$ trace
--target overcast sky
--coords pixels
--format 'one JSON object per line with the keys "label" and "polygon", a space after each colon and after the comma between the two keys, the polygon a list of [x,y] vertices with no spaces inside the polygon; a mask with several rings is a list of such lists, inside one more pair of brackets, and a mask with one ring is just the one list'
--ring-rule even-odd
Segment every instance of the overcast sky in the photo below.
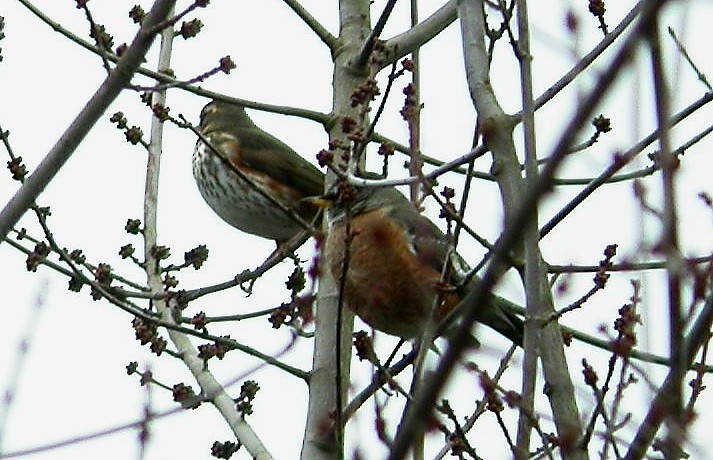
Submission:
{"label": "overcast sky", "polygon": [[[33,335],[1,446],[6,454],[139,420],[147,397],[157,411],[174,408],[170,394],[157,388],[148,393],[123,367],[135,360],[168,386],[181,381],[197,387],[180,361],[148,354],[133,338],[130,316],[107,303],[91,301],[86,287],[80,294],[67,292],[67,279],[43,266],[35,273],[25,272],[25,257],[4,243],[0,247],[3,332],[0,336],[0,388],[11,383],[18,344],[29,332]],[[215,1],[198,15],[205,27],[195,40],[176,40],[172,68],[184,80],[214,67],[222,56],[230,54],[238,67],[229,75],[217,75],[203,84],[207,88],[245,99],[328,112],[331,107],[331,57],[321,43],[279,0],[254,2]],[[106,262],[132,281],[145,282],[141,270],[118,257],[119,246],[132,242],[140,254],[141,240],[123,231],[127,218],[141,218],[146,154],[140,147],[130,146],[108,120],[119,109],[148,134],[149,116],[136,93],[126,91],[119,97],[37,202],[52,209],[49,223],[60,246],[82,249],[92,263]],[[0,127],[10,131],[11,146],[32,171],[105,77],[100,60],[40,22],[17,1],[6,1],[1,12],[6,24],[0,66]],[[190,132],[167,125],[161,171],[159,242],[170,246],[174,262],[181,263],[183,252],[206,243],[211,255],[203,269],[182,271],[180,287],[187,289],[223,281],[257,265],[273,250],[273,243],[237,231],[218,219],[201,199],[191,177],[191,157],[195,138]],[[541,243],[546,260],[554,264],[597,264],[606,244],[619,243],[621,258],[630,257],[657,237],[654,219],[639,212],[629,183],[602,189]],[[422,50],[423,149],[429,155],[448,160],[469,151],[475,118],[463,73],[459,28],[456,22]],[[616,128],[596,146],[565,165],[562,177],[592,177],[608,165],[613,154],[630,145],[655,126],[648,86],[649,64],[642,54],[602,109]],[[301,442],[307,396],[305,384],[265,366],[249,376],[261,385],[250,422],[276,459],[297,458]],[[601,38],[594,19],[585,14],[586,1],[577,6],[583,30],[575,41],[564,28],[564,0],[538,10],[532,1],[535,93],[540,94]],[[667,352],[665,323],[658,311],[666,304],[660,275],[613,274],[610,289],[564,320],[592,334],[631,296],[630,279],[643,279],[645,300],[643,344],[656,353]],[[231,433],[214,408],[208,405],[169,417],[152,424],[147,459],[178,458],[209,459],[212,441],[233,439]],[[712,251],[711,214],[695,196],[704,190],[711,194],[709,140],[686,153],[680,174],[681,235],[687,255],[703,255]],[[276,306],[290,298],[283,284],[292,267],[287,261],[256,284],[251,297],[236,288],[195,302],[189,312],[204,310],[212,315],[241,313]],[[709,51],[711,3],[682,2],[666,16],[663,25],[676,28],[703,72],[713,70]],[[252,118],[314,163],[316,153],[326,146],[326,133],[311,121],[251,111]],[[112,453],[113,458],[137,458],[137,431],[125,429],[118,434],[27,457],[38,460],[62,458],[88,459]],[[544,157],[576,105],[577,100],[597,79],[596,69],[538,113],[538,148]],[[273,331],[263,318],[216,330],[274,355],[291,342],[288,331]],[[471,217],[474,226],[492,241],[501,229],[499,196],[493,184],[475,184]],[[505,40],[496,52],[492,83],[506,111],[518,111],[517,69]],[[89,2],[96,21],[106,25],[116,44],[130,41],[136,31],[127,14],[134,2]],[[668,54],[675,111],[701,97],[706,90],[687,67]],[[74,1],[36,1],[45,14],[84,38],[89,26]],[[235,351],[210,369],[224,382],[239,380],[229,391],[236,396],[245,374],[260,363]],[[483,458],[499,458],[504,441],[492,421],[471,435]],[[195,121],[207,100],[173,89],[167,97],[171,112]],[[358,433],[373,432],[373,406],[367,403],[357,416],[348,442],[378,457],[384,452],[383,446],[359,444]],[[379,131],[405,143],[407,133],[397,111],[402,102],[400,84]],[[492,373],[507,342],[484,329],[487,346],[472,358]],[[336,35],[336,2],[304,0],[304,6]],[[692,432],[692,458],[704,458],[713,446],[702,420]],[[573,347],[568,356],[576,380],[583,355],[598,365],[603,376],[607,355],[596,356],[586,347]],[[710,124],[711,110],[706,108],[674,134],[679,143]],[[283,357],[287,362],[309,370],[311,343],[302,340]],[[569,291],[556,301],[561,308],[590,288],[591,274],[572,278]],[[542,208],[542,223],[578,188],[557,192]],[[401,2],[383,37],[393,36],[406,28],[405,2]],[[608,22],[613,28],[628,10],[630,2],[608,2]],[[504,296],[521,302],[523,293],[511,273],[500,288]],[[0,176],[0,203],[8,200],[18,187],[5,173]],[[356,362],[353,388],[363,387],[371,369],[365,364]],[[460,250],[471,263],[481,260],[483,249],[466,241]],[[629,411],[646,406],[650,395],[642,391],[627,400]],[[21,222],[36,238],[42,234],[30,213]],[[441,2],[421,2],[421,16],[426,17]],[[657,178],[646,181],[652,201],[657,204]],[[519,391],[517,371],[511,371],[504,384]],[[457,383],[478,390],[476,376],[466,376]],[[461,176],[440,180],[462,191]],[[654,380],[663,375],[658,367],[642,365]],[[384,336],[378,340],[386,353],[395,340]],[[713,401],[704,391],[698,407],[710,407]],[[308,241],[299,254],[310,259],[313,243]],[[156,45],[145,67],[155,67]],[[477,166],[486,172],[490,162],[484,158]],[[581,398],[591,400],[579,380]],[[671,40],[665,37],[665,50],[672,51]],[[481,396],[459,393],[466,400]],[[242,451],[235,458],[250,458]],[[374,3],[377,13],[384,2]]]}

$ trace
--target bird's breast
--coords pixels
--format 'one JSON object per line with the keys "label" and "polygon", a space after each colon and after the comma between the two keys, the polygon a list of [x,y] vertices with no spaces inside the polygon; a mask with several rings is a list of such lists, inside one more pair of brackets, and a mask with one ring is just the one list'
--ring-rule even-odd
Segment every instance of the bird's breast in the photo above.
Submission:
{"label": "bird's breast", "polygon": [[344,301],[366,323],[378,330],[404,338],[412,338],[421,335],[435,302],[439,301],[437,319],[442,316],[440,312],[452,308],[457,300],[454,295],[439,295],[440,272],[424,263],[414,251],[409,238],[400,226],[388,219],[384,212],[376,211],[356,216],[350,222],[350,237],[347,237],[347,225],[339,224],[330,230],[326,244],[327,258],[333,274],[338,281],[344,277]]}
{"label": "bird's breast", "polygon": [[[301,230],[300,225],[264,195],[268,193],[285,207],[295,207],[298,199],[290,189],[251,169],[230,163],[227,158],[221,158],[200,140],[196,146],[193,157],[193,174],[200,193],[206,202],[224,221],[245,232],[280,241],[287,240]],[[239,166],[242,174],[250,179],[251,184],[233,170]],[[221,148],[219,143],[213,147]],[[261,188],[262,193],[256,189]]]}

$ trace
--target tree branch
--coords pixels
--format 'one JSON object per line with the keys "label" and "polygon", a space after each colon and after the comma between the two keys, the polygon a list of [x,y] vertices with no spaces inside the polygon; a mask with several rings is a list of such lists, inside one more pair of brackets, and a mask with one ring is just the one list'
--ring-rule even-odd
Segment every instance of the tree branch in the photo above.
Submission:
{"label": "tree branch", "polygon": [[457,13],[456,8],[457,0],[450,0],[430,16],[418,24],[412,27],[405,32],[392,38],[387,40],[385,45],[388,58],[384,60],[383,65],[385,67],[414,51],[437,35],[457,19]]}
{"label": "tree branch", "polygon": [[133,41],[109,76],[104,81],[70,125],[34,171],[0,212],[0,241],[4,240],[8,233],[71,156],[87,134],[109,106],[130,81],[154,40],[156,35],[150,32],[155,26],[166,18],[176,0],[156,0]]}
{"label": "tree branch", "polygon": [[337,39],[325,28],[296,0],[283,0],[303,21],[333,53],[337,43]]}

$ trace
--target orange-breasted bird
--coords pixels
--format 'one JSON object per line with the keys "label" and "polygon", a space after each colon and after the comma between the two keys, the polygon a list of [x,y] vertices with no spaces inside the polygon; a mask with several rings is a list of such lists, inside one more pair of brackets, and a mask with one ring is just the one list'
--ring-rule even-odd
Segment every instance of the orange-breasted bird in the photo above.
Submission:
{"label": "orange-breasted bird", "polygon": [[[329,231],[325,244],[325,257],[338,286],[343,286],[343,298],[347,306],[365,322],[377,330],[406,339],[421,338],[436,301],[435,321],[441,321],[456,307],[464,296],[479,280],[475,278],[464,286],[460,286],[464,273],[457,253],[450,258],[447,238],[432,221],[417,212],[412,203],[395,188],[356,187],[354,200],[337,201],[334,207]],[[518,345],[523,346],[523,321],[508,307],[509,301],[490,293],[486,303],[479,307],[477,320],[492,328]],[[451,264],[449,283],[440,282],[445,263]],[[345,262],[345,254],[350,255]]]}
{"label": "orange-breasted bird", "polygon": [[[194,150],[193,161],[193,174],[199,190],[205,201],[224,221],[245,232],[277,241],[278,245],[290,239],[302,229],[302,225],[284,209],[290,209],[306,222],[310,222],[318,212],[318,208],[304,198],[322,195],[324,185],[324,174],[283,142],[256,126],[244,110],[243,106],[214,100],[202,108],[199,130],[210,145],[199,139]],[[267,194],[281,205],[276,204],[265,196]],[[248,178],[250,182],[246,181],[241,174]]]}

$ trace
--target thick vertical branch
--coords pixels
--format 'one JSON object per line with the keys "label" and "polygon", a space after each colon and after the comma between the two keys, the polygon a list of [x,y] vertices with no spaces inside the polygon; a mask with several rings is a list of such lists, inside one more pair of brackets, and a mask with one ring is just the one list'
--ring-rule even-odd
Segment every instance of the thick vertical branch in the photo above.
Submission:
{"label": "thick vertical branch", "polygon": [[[197,350],[186,334],[173,329],[168,329],[168,335],[178,351],[184,363],[191,372],[200,386],[201,394],[205,395],[218,410],[229,425],[239,441],[254,459],[271,460],[271,456],[260,440],[238,411],[232,399],[225,391],[223,387],[208,370],[205,361],[198,356]],[[161,268],[155,252],[158,242],[157,218],[159,177],[163,135],[163,121],[153,115],[145,187],[144,210],[144,256],[146,264],[147,283],[151,291],[158,297],[163,293],[163,284],[161,276]],[[173,27],[167,27],[162,31],[159,55],[159,71],[164,72],[170,69],[170,62],[174,32]],[[155,306],[164,321],[175,324],[173,312],[177,306],[174,299],[165,299],[156,302]],[[165,90],[152,93],[152,105],[165,106],[166,97]]]}
{"label": "thick vertical branch", "polygon": [[[327,266],[322,266],[316,310],[315,344],[312,373],[309,384],[309,397],[307,421],[301,459],[312,460],[343,458],[343,428],[346,421],[341,419],[341,407],[345,403],[348,389],[351,342],[351,333],[353,329],[353,314],[339,305],[337,288]],[[342,131],[342,120],[347,116],[359,121],[360,117],[349,102],[354,90],[366,76],[366,69],[355,67],[359,53],[370,33],[370,23],[369,0],[339,0],[340,30],[338,41],[333,53],[334,63],[333,122],[330,127],[329,134],[330,141],[340,140],[344,144],[347,136]],[[335,179],[330,173],[327,178],[327,189]]]}
{"label": "thick vertical branch", "polygon": [[[539,176],[538,171],[535,131],[534,106],[532,84],[532,59],[530,48],[527,4],[526,0],[517,0],[517,14],[518,36],[517,49],[520,66],[520,77],[523,109],[522,114],[525,157],[526,188],[534,188]],[[521,395],[521,409],[519,417],[515,456],[519,459],[529,459],[530,436],[532,431],[531,415],[534,411],[535,390],[537,379],[537,368],[539,341],[539,328],[535,321],[526,321],[525,327]],[[526,303],[529,317],[535,317],[539,305],[545,304],[539,282],[543,275],[540,269],[539,238],[538,231],[539,223],[537,210],[534,210],[531,219],[525,227],[523,231],[525,259],[525,268],[524,273],[526,292]]]}
{"label": "thick vertical branch", "polygon": [[682,308],[682,280],[685,265],[680,250],[677,225],[677,213],[675,193],[676,189],[675,180],[678,160],[672,153],[670,141],[670,94],[663,67],[663,59],[659,31],[659,22],[657,16],[649,25],[645,31],[651,53],[653,79],[655,92],[656,113],[659,135],[659,160],[662,166],[663,214],[663,228],[660,246],[667,259],[667,284],[670,328],[669,341],[671,368],[670,391],[666,393],[664,408],[668,433],[664,447],[664,454],[671,459],[680,458],[682,451],[681,446],[685,438],[685,424],[683,406],[683,383],[687,366],[686,352],[683,341],[684,323]]}
{"label": "thick vertical branch", "polygon": [[[423,162],[421,156],[421,131],[420,115],[421,111],[420,92],[420,61],[418,47],[411,53],[411,58],[414,63],[414,70],[412,73],[413,94],[414,104],[412,117],[409,120],[409,147],[410,153],[409,170],[409,174],[414,177],[420,177],[423,175],[422,168]],[[411,28],[415,27],[418,23],[418,15],[417,0],[412,0],[410,5],[411,13]],[[410,197],[412,202],[417,203],[420,198],[420,188],[419,184],[413,183],[410,189]]]}
{"label": "thick vertical branch", "polygon": [[[497,101],[490,83],[488,61],[484,40],[487,29],[485,21],[483,1],[478,0],[459,0],[458,7],[461,23],[466,71],[472,99],[476,108],[486,143],[493,155],[493,173],[498,183],[503,200],[506,228],[511,228],[516,218],[525,207],[526,189],[534,193],[535,185],[540,182],[531,164],[527,182],[533,185],[527,188],[520,175],[520,166],[515,150],[512,131],[513,125],[512,118],[506,115]],[[575,448],[577,439],[582,430],[572,382],[569,373],[559,325],[552,321],[547,327],[541,329],[537,323],[528,327],[530,333],[525,342],[529,354],[541,355],[544,374],[549,390],[549,398],[554,420],[561,443],[563,457],[567,459],[586,458],[586,453]],[[554,310],[547,282],[544,264],[535,238],[528,241],[527,254],[526,284],[528,307],[528,322],[549,316]],[[532,112],[531,91],[523,96],[526,100],[525,108]],[[528,143],[530,154],[534,153],[534,135],[531,131]],[[527,67],[523,67],[523,80],[526,85],[529,71]],[[521,26],[521,33],[527,34],[527,29]],[[532,334],[535,325],[540,333]],[[527,362],[532,366],[532,355]],[[527,14],[524,9],[518,15]],[[533,335],[538,338],[532,344]],[[523,248],[515,246],[516,252]],[[533,382],[526,382],[529,388]],[[533,225],[529,219],[527,225]]]}

